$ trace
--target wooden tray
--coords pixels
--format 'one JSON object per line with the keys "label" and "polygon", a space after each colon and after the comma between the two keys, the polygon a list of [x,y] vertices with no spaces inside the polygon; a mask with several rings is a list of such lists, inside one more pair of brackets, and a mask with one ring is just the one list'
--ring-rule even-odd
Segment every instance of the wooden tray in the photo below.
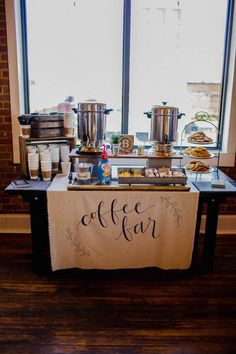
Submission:
{"label": "wooden tray", "polygon": [[68,183],[67,188],[67,190],[75,190],[79,191],[82,190],[86,190],[90,191],[93,190],[97,191],[101,190],[112,191],[162,191],[186,191],[186,192],[190,190],[190,186],[182,185],[146,185],[119,185],[116,181],[112,181],[112,185],[102,185],[94,183],[88,184],[80,184]]}

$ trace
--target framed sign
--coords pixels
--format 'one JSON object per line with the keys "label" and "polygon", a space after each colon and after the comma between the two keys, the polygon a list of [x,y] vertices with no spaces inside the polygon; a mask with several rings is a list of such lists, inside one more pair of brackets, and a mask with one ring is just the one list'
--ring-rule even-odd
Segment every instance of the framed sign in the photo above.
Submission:
{"label": "framed sign", "polygon": [[123,153],[129,153],[133,151],[134,141],[134,135],[127,135],[125,134],[120,136],[120,152]]}

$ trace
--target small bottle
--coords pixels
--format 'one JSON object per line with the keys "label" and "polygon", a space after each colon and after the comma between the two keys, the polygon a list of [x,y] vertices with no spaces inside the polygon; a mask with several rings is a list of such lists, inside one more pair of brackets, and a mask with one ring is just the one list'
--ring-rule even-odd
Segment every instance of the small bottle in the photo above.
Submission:
{"label": "small bottle", "polygon": [[110,184],[112,179],[111,166],[111,165],[108,159],[108,152],[107,147],[104,143],[103,145],[103,151],[101,157],[101,159],[98,166],[98,178],[100,182],[100,184]]}

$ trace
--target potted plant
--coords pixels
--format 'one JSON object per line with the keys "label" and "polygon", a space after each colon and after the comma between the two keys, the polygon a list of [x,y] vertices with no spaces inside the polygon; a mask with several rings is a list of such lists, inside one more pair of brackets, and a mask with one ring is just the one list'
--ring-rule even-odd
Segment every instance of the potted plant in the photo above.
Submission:
{"label": "potted plant", "polygon": [[113,144],[119,144],[120,140],[120,135],[116,134],[113,134],[110,139],[112,145]]}
{"label": "potted plant", "polygon": [[119,151],[120,141],[120,135],[116,134],[113,134],[110,139],[111,145],[111,150],[113,155],[118,155]]}

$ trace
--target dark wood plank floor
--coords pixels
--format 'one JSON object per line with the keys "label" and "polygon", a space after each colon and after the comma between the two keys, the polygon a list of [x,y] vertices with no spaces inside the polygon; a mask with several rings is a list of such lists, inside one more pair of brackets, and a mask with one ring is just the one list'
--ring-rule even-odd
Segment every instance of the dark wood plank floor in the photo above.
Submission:
{"label": "dark wood plank floor", "polygon": [[31,247],[29,235],[0,235],[0,353],[28,353],[126,353],[192,353],[236,353],[236,235],[220,237],[217,243],[214,271],[210,274],[192,273],[181,271],[163,271],[156,269],[101,271],[62,271],[53,273],[37,274],[33,272],[31,265]]}

